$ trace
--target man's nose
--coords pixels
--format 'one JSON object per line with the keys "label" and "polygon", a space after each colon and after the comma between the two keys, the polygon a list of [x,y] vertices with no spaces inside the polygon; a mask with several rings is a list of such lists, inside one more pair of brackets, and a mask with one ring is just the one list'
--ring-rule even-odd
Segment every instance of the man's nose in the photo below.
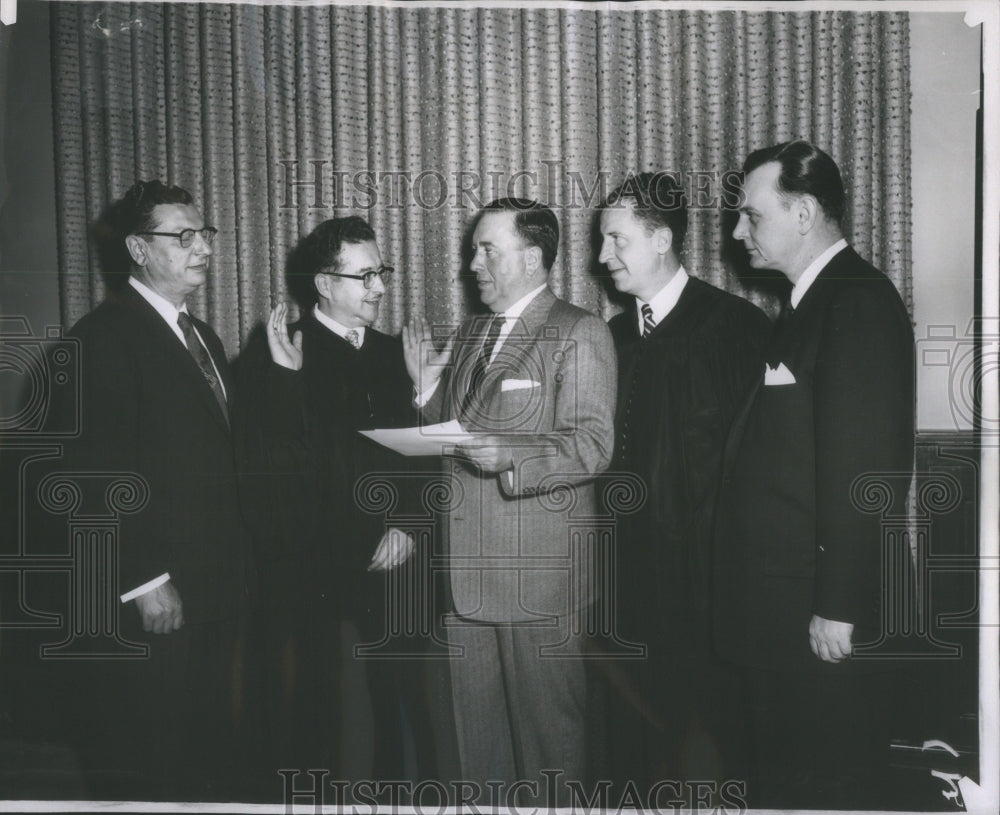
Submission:
{"label": "man's nose", "polygon": [[601,249],[599,255],[598,261],[605,264],[609,261],[612,255],[611,246],[611,241],[606,237],[602,240]]}
{"label": "man's nose", "polygon": [[482,251],[481,249],[477,249],[470,263],[470,270],[474,272],[479,272],[483,270]]}
{"label": "man's nose", "polygon": [[200,254],[208,256],[212,255],[214,251],[211,243],[207,241],[201,232],[196,232],[194,245],[195,251]]}
{"label": "man's nose", "polygon": [[385,281],[380,273],[374,277],[370,290],[383,295],[386,290]]}
{"label": "man's nose", "polygon": [[737,223],[733,231],[733,238],[737,240],[742,240],[747,237],[748,233],[746,227],[746,215],[741,213],[739,216]]}

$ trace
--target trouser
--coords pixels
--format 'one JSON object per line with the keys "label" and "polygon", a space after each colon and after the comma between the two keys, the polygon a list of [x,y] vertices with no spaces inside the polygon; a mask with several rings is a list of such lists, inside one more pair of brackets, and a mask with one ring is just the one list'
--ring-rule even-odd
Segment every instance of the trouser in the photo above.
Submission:
{"label": "trouser", "polygon": [[505,782],[499,806],[531,803],[548,806],[566,803],[565,781],[581,781],[585,771],[586,746],[584,713],[586,697],[586,682],[578,637],[570,633],[568,618],[558,618],[556,625],[490,624],[471,622],[450,614],[444,626],[449,645],[461,647],[462,653],[451,658],[451,677],[458,746],[463,779],[486,790],[486,781]]}

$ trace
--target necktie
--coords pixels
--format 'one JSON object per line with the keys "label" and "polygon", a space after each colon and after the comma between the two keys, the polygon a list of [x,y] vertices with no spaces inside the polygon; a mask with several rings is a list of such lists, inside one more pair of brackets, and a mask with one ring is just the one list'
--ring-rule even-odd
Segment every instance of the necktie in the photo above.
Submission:
{"label": "necktie", "polygon": [[643,326],[642,337],[644,338],[648,337],[655,327],[652,308],[649,304],[644,303],[641,307],[641,312],[643,319]]}
{"label": "necktie", "polygon": [[345,333],[345,339],[350,343],[353,348],[358,349],[361,347],[361,343],[359,335],[357,331],[352,328]]}
{"label": "necktie", "polygon": [[207,381],[228,423],[228,409],[225,395],[216,373],[208,352],[198,337],[192,322],[188,314],[184,312],[179,312],[177,322],[184,336],[187,348]]}
{"label": "necktie", "polygon": [[786,298],[782,303],[780,311],[773,327],[768,352],[768,363],[773,367],[780,363],[789,328],[795,309]]}
{"label": "necktie", "polygon": [[479,354],[475,362],[470,375],[468,387],[461,406],[460,416],[464,418],[472,405],[483,383],[489,363],[498,340],[504,321],[502,316],[494,314],[490,321],[485,339]]}

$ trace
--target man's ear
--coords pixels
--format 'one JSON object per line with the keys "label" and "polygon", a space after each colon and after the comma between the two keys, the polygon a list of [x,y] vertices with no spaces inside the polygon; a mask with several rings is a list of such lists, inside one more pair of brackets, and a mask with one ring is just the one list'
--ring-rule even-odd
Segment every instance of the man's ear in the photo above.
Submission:
{"label": "man's ear", "polygon": [[326,299],[330,299],[329,292],[330,281],[327,275],[323,273],[318,273],[314,275],[314,285],[319,295]]}
{"label": "man's ear", "polygon": [[802,195],[796,201],[794,205],[796,208],[796,219],[799,235],[805,235],[812,229],[816,222],[820,211],[820,207],[816,198],[811,195]]}
{"label": "man's ear", "polygon": [[148,244],[138,236],[134,235],[128,235],[125,239],[125,245],[134,263],[140,267],[146,267],[148,259]]}
{"label": "man's ear", "polygon": [[540,247],[534,246],[526,248],[525,260],[527,268],[532,276],[538,275],[539,271],[544,272],[542,260],[542,251]]}
{"label": "man's ear", "polygon": [[672,240],[673,238],[672,231],[669,227],[663,226],[656,229],[653,234],[655,243],[655,247],[658,254],[664,255],[668,253],[672,247]]}

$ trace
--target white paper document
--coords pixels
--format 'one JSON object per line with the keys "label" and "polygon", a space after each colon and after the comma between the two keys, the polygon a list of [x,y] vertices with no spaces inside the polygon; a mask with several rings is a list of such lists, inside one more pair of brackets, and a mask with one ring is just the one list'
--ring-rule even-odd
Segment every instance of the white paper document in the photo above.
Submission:
{"label": "white paper document", "polygon": [[464,430],[456,419],[446,423],[418,427],[366,430],[358,431],[363,435],[386,447],[407,456],[441,455],[455,445],[472,439],[474,435]]}

